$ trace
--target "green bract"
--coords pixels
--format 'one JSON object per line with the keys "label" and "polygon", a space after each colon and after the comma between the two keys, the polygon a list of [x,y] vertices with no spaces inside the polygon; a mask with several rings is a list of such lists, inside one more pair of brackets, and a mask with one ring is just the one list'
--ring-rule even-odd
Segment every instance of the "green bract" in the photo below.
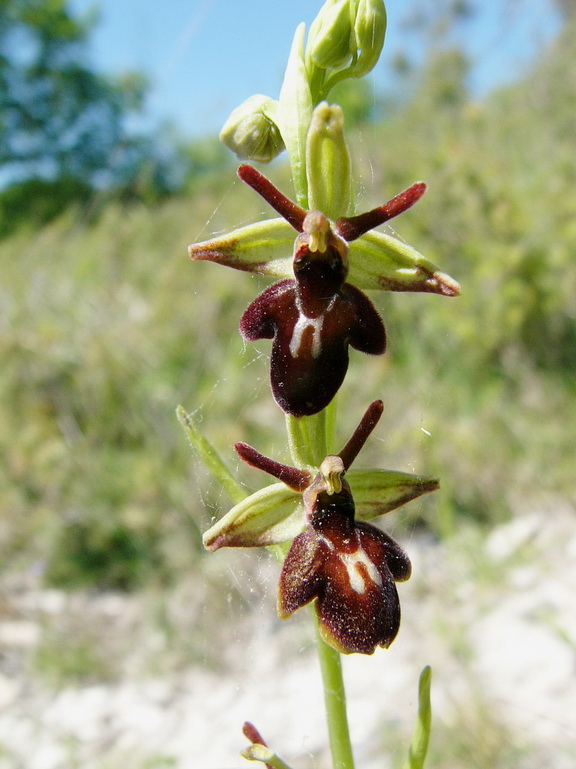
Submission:
{"label": "green bract", "polygon": [[305,155],[306,138],[314,106],[303,56],[305,31],[305,24],[300,24],[295,33],[283,82],[280,93],[278,118],[280,130],[288,153],[293,180],[299,203],[307,206],[306,160]]}

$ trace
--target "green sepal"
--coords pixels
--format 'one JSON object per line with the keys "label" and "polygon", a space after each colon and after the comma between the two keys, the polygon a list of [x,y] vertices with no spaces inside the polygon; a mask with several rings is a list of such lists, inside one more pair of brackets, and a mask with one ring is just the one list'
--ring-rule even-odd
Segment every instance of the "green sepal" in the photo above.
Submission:
{"label": "green sepal", "polygon": [[268,275],[277,278],[293,277],[292,258],[295,236],[295,231],[282,217],[262,221],[240,228],[206,241],[190,245],[188,251],[191,259],[195,261],[210,261],[239,270]]}
{"label": "green sepal", "polygon": [[351,469],[346,474],[355,502],[356,511],[355,515],[356,519],[365,522],[387,513],[424,494],[439,489],[439,482],[437,478],[394,471],[374,469]]}
{"label": "green sepal", "polygon": [[[204,547],[211,552],[223,547],[253,547],[277,545],[291,540],[305,529],[305,520],[301,494],[290,489],[281,482],[268,486],[254,493],[236,505],[203,535]],[[387,513],[427,492],[437,489],[440,484],[436,478],[386,470],[352,470],[346,474],[356,503],[356,520],[368,521]]]}
{"label": "green sepal", "polygon": [[426,292],[441,294],[447,296],[457,296],[460,292],[460,286],[452,277],[438,270],[436,266],[414,248],[396,238],[378,231],[370,231],[350,243],[348,282],[362,289]]}
{"label": "green sepal", "polygon": [[212,552],[221,547],[252,547],[276,545],[292,539],[304,530],[305,523],[300,494],[291,490],[281,482],[268,486],[254,493],[236,505],[204,534],[203,539],[204,548]]}

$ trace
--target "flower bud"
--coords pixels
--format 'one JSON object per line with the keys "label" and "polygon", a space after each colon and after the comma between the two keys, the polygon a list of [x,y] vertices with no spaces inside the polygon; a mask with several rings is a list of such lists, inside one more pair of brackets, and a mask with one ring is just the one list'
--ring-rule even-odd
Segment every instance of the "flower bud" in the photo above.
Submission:
{"label": "flower bud", "polygon": [[354,47],[354,41],[351,17],[350,0],[328,0],[323,6],[310,27],[306,52],[307,62],[321,69],[336,68],[344,66],[351,59]]}
{"label": "flower bud", "polygon": [[383,46],[387,23],[386,10],[383,0],[359,0],[354,26],[354,31],[358,56],[354,69],[353,76],[358,78],[371,71],[377,62]]}
{"label": "flower bud", "polygon": [[241,159],[249,159],[261,162],[268,162],[275,158],[284,148],[284,142],[274,118],[278,103],[269,97],[258,94],[249,98],[232,112],[222,129],[220,135],[220,140]]}
{"label": "flower bud", "polygon": [[325,215],[334,220],[344,212],[349,210],[351,199],[351,163],[344,133],[344,116],[340,105],[330,105],[326,102],[321,102],[314,110],[307,137],[306,152],[309,199],[310,208],[322,211]]}

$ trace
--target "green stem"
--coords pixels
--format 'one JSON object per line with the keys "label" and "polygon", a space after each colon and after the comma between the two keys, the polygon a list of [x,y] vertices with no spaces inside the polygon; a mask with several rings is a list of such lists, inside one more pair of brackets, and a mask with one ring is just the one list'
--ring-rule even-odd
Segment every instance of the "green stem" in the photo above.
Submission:
{"label": "green stem", "polygon": [[346,706],[346,698],[342,670],[340,653],[325,643],[321,637],[314,605],[311,608],[313,614],[316,628],[317,647],[322,676],[330,745],[333,764],[333,769],[354,769],[354,764]]}
{"label": "green stem", "polygon": [[305,467],[318,468],[328,453],[327,444],[327,433],[326,409],[310,417],[294,417],[286,414],[286,424],[288,436],[290,453],[294,464],[299,467]]}
{"label": "green stem", "polygon": [[[316,632],[318,654],[323,684],[328,729],[333,765],[333,769],[354,769],[354,763],[346,707],[346,700],[340,653],[325,643],[320,634],[315,608],[312,603],[311,610]],[[334,419],[334,405],[310,417],[297,418],[287,415],[286,422],[292,460],[296,465],[317,468],[328,454],[328,450]]]}
{"label": "green stem", "polygon": [[330,454],[335,423],[336,403],[335,397],[326,409],[310,417],[296,417],[286,414],[286,425],[290,452],[293,463],[299,467],[307,467],[317,470],[324,458]]}

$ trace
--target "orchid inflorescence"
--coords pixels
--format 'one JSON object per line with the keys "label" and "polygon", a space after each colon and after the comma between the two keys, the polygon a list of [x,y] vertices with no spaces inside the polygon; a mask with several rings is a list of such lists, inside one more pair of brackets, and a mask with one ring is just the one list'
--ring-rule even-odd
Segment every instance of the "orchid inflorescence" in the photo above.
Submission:
{"label": "orchid inflorescence", "polygon": [[[303,29],[297,30],[279,102],[260,96],[252,97],[232,114],[220,137],[241,156],[266,161],[286,146],[294,171],[305,156],[306,179],[298,197],[327,207],[310,210],[287,197],[249,163],[239,167],[237,176],[261,196],[281,217],[252,224],[189,247],[191,260],[213,262],[239,270],[280,278],[253,300],[240,319],[239,330],[245,340],[272,339],[270,374],[272,394],[280,407],[292,421],[315,417],[329,406],[343,383],[349,364],[349,347],[373,355],[384,354],[387,341],[384,323],[364,290],[416,291],[451,296],[459,294],[459,285],[404,241],[374,229],[411,208],[425,192],[426,184],[417,182],[381,206],[358,215],[350,215],[352,182],[341,108],[323,101],[329,81],[362,75],[369,60],[372,67],[382,46],[386,15],[381,0],[328,0],[310,30],[306,49],[303,45]],[[240,502],[205,534],[204,545],[211,551],[223,546],[260,546],[292,541],[280,579],[279,615],[285,617],[310,600],[316,600],[324,640],[340,651],[372,653],[376,645],[388,646],[398,631],[399,607],[394,581],[409,578],[409,560],[390,538],[363,520],[367,508],[372,518],[438,486],[436,480],[385,471],[364,471],[355,506],[353,495],[355,470],[345,479],[351,461],[329,455],[313,472],[308,468],[287,468],[241,444],[236,447],[241,457],[282,481]],[[302,135],[302,115],[309,117],[306,134]],[[266,157],[265,144],[271,141],[274,152]],[[374,403],[366,414],[381,414]],[[298,118],[288,119],[290,105]],[[287,92],[296,103],[288,103]]]}
{"label": "orchid inflorescence", "polygon": [[[243,442],[234,446],[241,459],[278,481],[248,496],[232,494],[236,504],[203,535],[204,546],[211,552],[223,547],[272,547],[283,563],[279,581],[277,608],[281,619],[310,603],[315,607],[321,639],[337,652],[371,654],[379,647],[388,647],[399,633],[400,609],[396,583],[409,579],[412,565],[400,545],[370,521],[439,486],[437,478],[388,470],[350,467],[382,415],[383,402],[374,400],[341,452],[329,454],[324,413],[332,405],[348,371],[350,347],[370,355],[383,355],[388,341],[383,321],[365,291],[427,292],[451,297],[459,294],[459,284],[404,241],[377,228],[411,208],[424,195],[426,184],[416,182],[384,204],[361,214],[355,214],[352,176],[342,109],[325,101],[334,84],[366,74],[376,64],[384,39],[386,16],[383,0],[327,0],[310,29],[307,40],[304,24],[296,31],[279,100],[256,94],[233,111],[220,137],[242,159],[266,162],[287,150],[297,199],[295,203],[250,164],[240,165],[237,175],[281,216],[254,223],[188,247],[192,261],[209,261],[241,271],[269,276],[276,280],[249,304],[239,321],[239,330],[246,342],[271,338],[270,379],[273,398],[286,415],[293,466],[274,461]],[[253,743],[246,756],[275,767],[283,765],[266,746],[256,730],[248,723],[244,733]],[[204,447],[187,416],[183,419],[192,442]],[[337,763],[345,769],[352,765],[345,748]],[[223,464],[208,457],[217,478]],[[222,469],[224,486],[231,477]],[[325,436],[318,438],[317,426],[321,425]],[[296,433],[301,440],[298,449],[293,438]]]}

